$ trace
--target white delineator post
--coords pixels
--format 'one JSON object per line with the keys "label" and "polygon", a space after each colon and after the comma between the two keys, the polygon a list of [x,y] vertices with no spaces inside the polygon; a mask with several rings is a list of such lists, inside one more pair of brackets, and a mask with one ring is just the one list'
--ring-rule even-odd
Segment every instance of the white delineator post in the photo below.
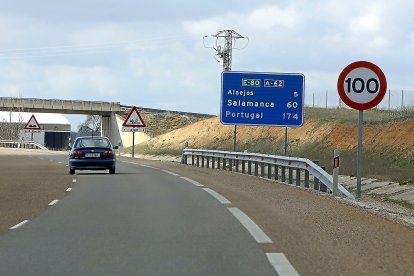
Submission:
{"label": "white delineator post", "polygon": [[338,181],[339,173],[340,161],[339,157],[340,155],[340,151],[337,149],[335,149],[334,152],[334,157],[333,174],[333,193],[336,197],[338,194]]}

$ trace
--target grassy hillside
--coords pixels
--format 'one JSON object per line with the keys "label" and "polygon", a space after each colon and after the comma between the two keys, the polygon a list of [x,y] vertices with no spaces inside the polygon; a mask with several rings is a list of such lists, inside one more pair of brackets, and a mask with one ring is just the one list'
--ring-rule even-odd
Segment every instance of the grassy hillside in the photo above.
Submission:
{"label": "grassy hillside", "polygon": [[[414,109],[407,109],[398,111],[384,111],[370,110],[364,112],[364,157],[363,164],[365,177],[395,180],[409,183],[414,180]],[[305,108],[305,124],[300,128],[288,128],[288,155],[304,157],[314,160],[319,160],[331,171],[332,153],[334,149],[340,149],[342,154],[342,163],[341,174],[356,175],[357,121],[358,112],[354,110],[341,109]],[[156,137],[147,142],[137,146],[136,152],[147,154],[165,154],[180,155],[187,141],[190,148],[202,148],[226,150],[233,150],[233,126],[225,126],[220,124],[218,117],[201,121]],[[237,135],[237,148],[241,151],[244,143],[248,142],[250,146],[249,152],[264,153],[282,155],[284,151],[284,141],[285,129],[276,127],[245,127],[238,127]]]}

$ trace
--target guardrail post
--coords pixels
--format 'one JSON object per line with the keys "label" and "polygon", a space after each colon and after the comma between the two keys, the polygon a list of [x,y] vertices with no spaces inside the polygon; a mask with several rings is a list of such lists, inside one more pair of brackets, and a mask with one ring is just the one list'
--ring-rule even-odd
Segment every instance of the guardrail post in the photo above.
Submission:
{"label": "guardrail post", "polygon": [[199,167],[199,156],[197,154],[197,156],[196,160],[197,158],[196,163],[197,167]]}
{"label": "guardrail post", "polygon": [[226,165],[227,161],[226,158],[223,158],[223,167],[222,165],[223,170],[226,170]]}
{"label": "guardrail post", "polygon": [[[314,190],[319,190],[319,179],[315,177],[314,178]],[[318,160],[314,160],[316,161],[312,161],[317,165],[319,165],[319,161]]]}
{"label": "guardrail post", "polygon": [[249,161],[248,162],[248,174],[251,175],[252,173],[252,169],[251,171],[252,167],[251,169],[252,164],[251,163],[253,162]]}
{"label": "guardrail post", "polygon": [[282,180],[281,178],[282,182],[284,182],[286,181],[286,167],[284,166],[282,166]]}
{"label": "guardrail post", "polygon": [[207,158],[206,162],[207,160],[207,164],[206,164],[208,169],[209,167],[210,169],[210,157],[209,156],[205,157]]}
{"label": "guardrail post", "polygon": [[233,159],[231,158],[229,158],[229,171],[232,171],[233,161]]}
{"label": "guardrail post", "polygon": [[309,171],[307,170],[305,170],[305,188],[309,188]]}
{"label": "guardrail post", "polygon": [[267,166],[268,172],[267,170],[267,175],[268,179],[271,179],[272,173],[272,167],[269,163]]}
{"label": "guardrail post", "polygon": [[220,169],[221,164],[220,157],[218,157],[217,160],[217,168]]}
{"label": "guardrail post", "polygon": [[289,181],[288,179],[289,183],[288,181],[289,184],[293,184],[293,170],[290,166],[288,169]]}
{"label": "guardrail post", "polygon": [[300,186],[301,174],[301,173],[300,169],[296,169],[296,186]]}
{"label": "guardrail post", "polygon": [[[320,182],[320,191],[325,192],[327,192],[327,186],[322,182]],[[322,169],[325,170],[325,166],[321,166]]]}
{"label": "guardrail post", "polygon": [[278,180],[279,178],[279,166],[277,165],[275,165],[275,180]]}
{"label": "guardrail post", "polygon": [[257,176],[258,176],[258,163],[259,162],[255,161],[255,168],[254,175]]}
{"label": "guardrail post", "polygon": [[192,166],[194,166],[194,155],[190,156],[192,157]]}
{"label": "guardrail post", "polygon": [[239,161],[237,158],[235,161],[235,171],[238,172],[239,172]]}
{"label": "guardrail post", "polygon": [[212,167],[214,170],[215,166],[215,157],[212,157]]}
{"label": "guardrail post", "polygon": [[245,160],[242,160],[242,174],[245,174]]}
{"label": "guardrail post", "polygon": [[201,159],[202,163],[201,161],[202,165],[202,168],[204,168],[205,164],[204,159],[204,155],[202,156],[201,157],[202,161]]}
{"label": "guardrail post", "polygon": [[265,171],[265,165],[262,161],[261,166],[261,177],[264,177]]}

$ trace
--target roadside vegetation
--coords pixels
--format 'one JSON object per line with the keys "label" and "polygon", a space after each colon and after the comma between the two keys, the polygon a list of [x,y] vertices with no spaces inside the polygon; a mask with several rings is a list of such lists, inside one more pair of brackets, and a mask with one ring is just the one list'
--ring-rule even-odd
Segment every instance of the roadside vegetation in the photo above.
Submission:
{"label": "roadside vegetation", "polygon": [[[401,185],[414,185],[414,118],[414,107],[404,109],[387,111],[376,109],[364,111],[363,177],[389,180],[397,182]],[[358,112],[354,110],[344,108],[338,109],[312,108],[306,107],[305,112],[305,125],[301,128],[288,130],[288,142],[287,155],[307,158],[313,160],[318,160],[330,173],[332,169],[332,161],[333,151],[336,147],[341,150],[341,174],[356,176],[357,142],[357,132],[356,132]],[[190,148],[201,148],[233,151],[233,127],[220,125],[219,120],[215,118],[199,122],[184,128],[158,136],[145,143],[136,146],[136,153],[156,155],[180,155],[187,141]],[[241,152],[245,143],[249,142],[249,152],[279,155],[284,155],[284,128],[258,127],[238,127],[238,138],[237,149]],[[124,150],[131,152],[130,148]]]}

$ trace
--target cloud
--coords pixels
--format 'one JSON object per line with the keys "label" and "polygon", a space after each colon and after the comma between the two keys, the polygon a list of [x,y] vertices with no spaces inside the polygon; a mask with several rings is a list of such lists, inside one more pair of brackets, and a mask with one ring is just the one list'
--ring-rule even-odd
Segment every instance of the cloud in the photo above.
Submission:
{"label": "cloud", "polygon": [[48,90],[69,97],[80,96],[92,99],[97,96],[100,98],[110,96],[108,97],[115,96],[119,93],[118,88],[118,81],[116,76],[112,73],[110,69],[102,66],[89,67],[85,68],[73,66],[51,66],[44,69],[44,80],[47,84]]}

